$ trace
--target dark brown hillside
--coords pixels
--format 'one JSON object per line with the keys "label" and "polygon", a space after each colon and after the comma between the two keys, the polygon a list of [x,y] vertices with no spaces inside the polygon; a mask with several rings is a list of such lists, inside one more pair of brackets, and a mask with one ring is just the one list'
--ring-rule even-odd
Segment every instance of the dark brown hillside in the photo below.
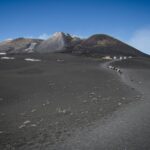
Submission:
{"label": "dark brown hillside", "polygon": [[84,40],[79,44],[75,46],[72,52],[76,54],[88,55],[97,56],[103,56],[107,55],[114,56],[147,56],[147,55],[132,47],[110,36],[103,34],[97,34],[92,36],[87,39]]}

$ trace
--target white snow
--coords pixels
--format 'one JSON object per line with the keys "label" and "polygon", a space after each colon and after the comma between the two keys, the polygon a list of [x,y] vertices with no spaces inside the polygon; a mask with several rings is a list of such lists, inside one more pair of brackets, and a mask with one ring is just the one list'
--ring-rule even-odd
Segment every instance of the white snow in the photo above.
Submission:
{"label": "white snow", "polygon": [[39,59],[27,58],[23,59],[26,61],[37,62],[42,61]]}
{"label": "white snow", "polygon": [[4,52],[0,52],[0,55],[6,55],[6,53]]}
{"label": "white snow", "polygon": [[16,58],[12,57],[1,57],[0,59],[5,60],[14,60]]}
{"label": "white snow", "polygon": [[36,109],[32,109],[31,111],[32,113],[36,111]]}
{"label": "white snow", "polygon": [[58,59],[55,61],[60,62],[64,62],[64,60],[62,59]]}
{"label": "white snow", "polygon": [[21,125],[20,124],[19,129],[21,129],[25,127],[25,124]]}
{"label": "white snow", "polygon": [[31,53],[33,52],[33,50],[37,44],[38,43],[31,43],[31,45],[26,49],[25,50],[26,52]]}
{"label": "white snow", "polygon": [[29,124],[31,121],[30,120],[26,120],[23,124]]}
{"label": "white snow", "polygon": [[31,127],[36,127],[38,125],[34,124],[31,124]]}

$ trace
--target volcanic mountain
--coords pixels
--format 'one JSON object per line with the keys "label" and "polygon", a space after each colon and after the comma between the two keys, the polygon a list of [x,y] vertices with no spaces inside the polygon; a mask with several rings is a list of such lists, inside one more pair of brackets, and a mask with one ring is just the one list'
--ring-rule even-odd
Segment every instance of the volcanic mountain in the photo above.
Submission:
{"label": "volcanic mountain", "polygon": [[11,40],[7,40],[0,43],[0,52],[3,52],[11,54],[18,53],[29,53],[34,52],[35,47],[40,43],[43,41],[39,39],[35,39],[21,38],[16,38],[18,39]]}
{"label": "volcanic mountain", "polygon": [[14,40],[3,42],[0,43],[0,52],[13,53],[29,53],[33,52],[40,53],[49,53],[54,52],[69,53],[77,55],[81,55],[98,57],[107,56],[134,56],[134,57],[138,56],[142,57],[147,56],[147,55],[132,47],[110,36],[103,34],[97,34],[90,37],[86,39],[81,39],[77,37],[71,36],[70,34],[66,34],[62,32],[56,32],[53,36],[45,40],[35,39],[31,39],[19,38]]}
{"label": "volcanic mountain", "polygon": [[126,44],[110,36],[103,34],[96,34],[84,40],[80,43],[74,47],[73,48],[72,52],[76,54],[92,56],[107,56],[105,55],[114,56],[145,56],[147,55],[134,48],[133,47]]}
{"label": "volcanic mountain", "polygon": [[62,32],[55,32],[57,33],[53,34],[53,36],[42,42],[41,43],[38,47],[37,45],[36,52],[44,53],[42,52],[63,52],[70,48],[75,46],[80,43],[81,39],[76,37],[72,37],[70,34],[66,34]]}

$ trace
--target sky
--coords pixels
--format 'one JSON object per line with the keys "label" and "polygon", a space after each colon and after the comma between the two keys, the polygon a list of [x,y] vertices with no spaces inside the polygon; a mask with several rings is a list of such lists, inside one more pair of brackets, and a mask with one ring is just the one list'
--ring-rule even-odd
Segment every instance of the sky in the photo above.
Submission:
{"label": "sky", "polygon": [[47,38],[55,32],[64,32],[84,38],[86,38],[94,34],[107,34],[119,39],[133,46],[146,53],[150,54],[150,0],[0,0],[0,41],[19,37],[42,38]]}

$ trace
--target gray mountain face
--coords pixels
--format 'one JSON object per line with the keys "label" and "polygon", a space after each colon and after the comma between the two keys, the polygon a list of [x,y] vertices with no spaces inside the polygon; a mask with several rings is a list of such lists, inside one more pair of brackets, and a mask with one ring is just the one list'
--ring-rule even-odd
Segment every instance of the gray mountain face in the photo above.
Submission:
{"label": "gray mountain face", "polygon": [[34,52],[35,47],[41,43],[42,41],[43,40],[35,39],[30,39],[22,38],[18,38],[18,39],[6,41],[1,42],[0,45],[0,52],[13,53],[27,53]]}
{"label": "gray mountain face", "polygon": [[71,35],[63,33],[64,32],[55,32],[57,33],[53,34],[53,36],[46,40],[42,42],[41,43],[39,46],[38,45],[35,51],[38,52],[42,53],[44,52],[48,53],[46,52],[62,52],[66,50],[70,47],[81,41],[80,38],[74,37],[71,36]]}
{"label": "gray mountain face", "polygon": [[65,47],[65,41],[64,34],[60,32],[56,32],[53,36],[46,40],[42,42],[41,43],[38,47],[37,45],[36,52],[44,53],[42,52],[55,52],[63,50]]}
{"label": "gray mountain face", "polygon": [[69,34],[66,34],[62,32],[56,32],[54,35],[46,40],[34,39],[20,38],[13,40],[2,42],[0,44],[0,52],[11,53],[35,53],[33,52],[40,53],[45,53],[58,52],[69,53],[77,55],[81,55],[98,57],[109,56],[147,56],[147,55],[132,47],[114,38],[107,35],[101,34],[97,34],[90,37],[86,39],[81,39],[77,37],[74,37]]}

